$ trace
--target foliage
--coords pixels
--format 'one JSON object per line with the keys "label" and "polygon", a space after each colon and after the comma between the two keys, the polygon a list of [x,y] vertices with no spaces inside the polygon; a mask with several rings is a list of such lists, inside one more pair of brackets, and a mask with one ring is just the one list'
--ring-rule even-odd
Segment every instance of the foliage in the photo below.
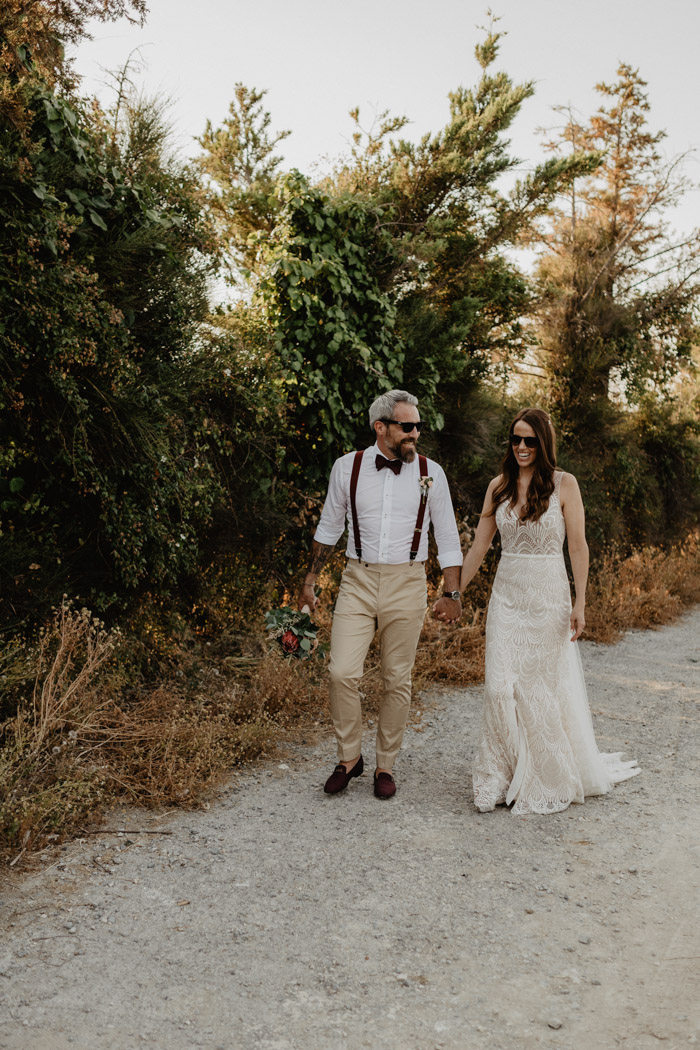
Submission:
{"label": "foliage", "polygon": [[0,354],[0,527],[3,541],[2,618],[5,623],[42,613],[67,590],[101,606],[144,585],[171,585],[182,571],[195,566],[199,530],[210,514],[217,481],[198,467],[196,440],[187,432],[182,413],[188,397],[179,357],[190,346],[206,307],[205,288],[213,248],[199,212],[195,185],[187,171],[165,163],[155,150],[144,148],[144,126],[154,122],[146,104],[124,111],[123,143],[107,135],[97,119],[36,82],[25,85],[28,137],[5,125],[0,128],[0,162],[5,190],[0,207],[0,259],[2,264]]}
{"label": "foliage", "polygon": [[293,439],[294,456],[286,464],[298,484],[312,486],[326,477],[339,448],[350,448],[366,428],[366,410],[378,391],[401,385],[403,355],[393,331],[395,310],[389,296],[381,291],[381,279],[393,262],[390,242],[380,228],[381,210],[352,198],[332,198],[312,186],[296,172],[284,179],[279,190],[283,207],[274,243],[269,249],[267,273],[262,288],[276,336],[276,350],[285,370],[288,394],[292,402],[296,434]]}
{"label": "foliage", "polygon": [[[509,192],[501,190],[503,176],[518,166],[518,159],[509,154],[506,134],[524,102],[533,94],[533,84],[514,85],[505,72],[493,72],[501,36],[492,25],[475,53],[482,73],[474,89],[460,88],[449,95],[449,120],[442,130],[415,143],[394,136],[404,123],[383,118],[378,134],[357,132],[352,158],[335,173],[336,186],[356,196],[365,196],[387,211],[385,228],[393,241],[397,262],[384,281],[397,310],[396,330],[405,348],[404,384],[417,392],[432,410],[437,429],[441,424],[440,411],[447,395],[453,396],[456,382],[466,393],[494,372],[494,368],[517,357],[523,346],[522,317],[528,306],[530,291],[509,250],[575,176],[590,171],[596,160],[582,153],[544,162]],[[359,128],[359,111],[353,115]]]}
{"label": "foliage", "polygon": [[[588,171],[597,161],[583,154],[545,162],[507,195],[498,190],[498,180],[518,162],[508,155],[505,133],[533,85],[513,86],[506,74],[489,72],[498,52],[499,35],[492,30],[476,51],[483,73],[475,90],[461,89],[450,96],[450,120],[442,131],[415,144],[395,137],[406,121],[382,115],[378,132],[360,130],[358,109],[352,115],[357,127],[351,156],[317,187],[295,172],[279,180],[279,219],[272,242],[263,229],[267,250],[258,258],[259,286],[276,333],[277,352],[288,383],[290,422],[294,424],[293,459],[286,465],[296,485],[304,478],[311,493],[321,485],[335,456],[366,440],[364,420],[367,407],[381,390],[401,385],[420,396],[423,412],[439,431],[444,423],[443,408],[460,391],[465,401],[498,366],[517,354],[522,341],[521,318],[530,298],[527,283],[505,252],[573,177]],[[231,126],[227,149],[235,157],[243,154],[245,144],[237,127]],[[207,169],[213,172],[211,140]]]}
{"label": "foliage", "polygon": [[563,142],[599,149],[603,159],[593,177],[571,187],[568,211],[557,212],[552,227],[543,234],[547,250],[541,257],[538,272],[543,303],[539,333],[544,362],[552,376],[552,394],[562,416],[582,416],[605,408],[621,390],[627,404],[636,404],[653,390],[663,391],[690,354],[697,337],[698,262],[700,258],[700,233],[674,240],[662,215],[676,202],[687,186],[678,173],[679,161],[662,162],[657,147],[664,133],[651,134],[645,120],[649,108],[644,82],[636,71],[623,63],[614,85],[597,85],[607,101],[583,128],[570,115],[562,135]]}
{"label": "foliage", "polygon": [[562,134],[551,148],[597,149],[602,161],[592,177],[571,183],[566,209],[558,210],[543,234],[545,249],[536,268],[540,300],[536,321],[539,363],[545,371],[548,403],[556,418],[570,467],[581,479],[600,547],[610,540],[657,541],[685,523],[697,509],[699,456],[696,415],[674,406],[674,382],[680,370],[693,371],[692,350],[699,336],[697,311],[700,233],[674,239],[663,216],[687,187],[679,174],[679,162],[663,163],[657,148],[664,134],[650,132],[647,125],[648,100],[639,73],[623,63],[615,83],[597,85],[605,100],[588,124],[582,127],[569,112]]}
{"label": "foliage", "polygon": [[229,115],[216,130],[208,120],[203,135],[197,140],[203,149],[199,159],[200,170],[211,180],[207,201],[222,240],[226,245],[230,268],[229,276],[233,283],[240,279],[250,280],[259,268],[261,250],[269,241],[278,219],[279,205],[275,192],[275,184],[281,160],[273,151],[291,132],[270,133],[271,116],[261,105],[266,92],[248,88],[240,82],[235,85],[235,96],[229,107]]}
{"label": "foliage", "polygon": [[296,567],[298,553],[288,539],[302,498],[284,478],[284,462],[291,442],[286,385],[280,363],[274,351],[273,336],[263,315],[252,306],[240,304],[213,313],[196,341],[179,361],[179,375],[182,388],[184,421],[197,446],[199,470],[205,469],[218,490],[209,521],[199,538],[198,571],[180,582],[180,592],[198,624],[218,627],[235,619],[243,630],[250,611],[264,601],[269,580],[287,577]]}
{"label": "foliage", "polygon": [[146,0],[3,0],[0,10],[0,121],[5,121],[19,129],[25,128],[26,111],[23,98],[23,82],[37,73],[47,84],[68,89],[75,87],[75,80],[65,56],[65,43],[75,44],[88,35],[87,26],[89,20],[114,21],[122,17],[142,23],[146,13]]}

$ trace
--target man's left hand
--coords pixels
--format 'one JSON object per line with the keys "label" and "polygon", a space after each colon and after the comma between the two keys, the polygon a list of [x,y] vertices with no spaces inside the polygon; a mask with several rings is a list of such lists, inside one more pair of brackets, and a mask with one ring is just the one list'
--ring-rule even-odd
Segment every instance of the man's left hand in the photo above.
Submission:
{"label": "man's left hand", "polygon": [[442,597],[437,600],[433,606],[433,614],[434,618],[442,622],[449,623],[453,623],[459,620],[462,614],[462,607],[460,599],[454,600],[446,597]]}

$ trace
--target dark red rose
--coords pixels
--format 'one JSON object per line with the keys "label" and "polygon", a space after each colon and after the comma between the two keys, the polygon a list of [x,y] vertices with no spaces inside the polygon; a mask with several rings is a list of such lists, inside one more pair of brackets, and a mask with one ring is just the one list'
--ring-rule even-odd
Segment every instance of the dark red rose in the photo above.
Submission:
{"label": "dark red rose", "polygon": [[290,654],[295,652],[299,649],[300,643],[299,639],[293,631],[289,629],[284,632],[280,638],[280,641],[283,651]]}

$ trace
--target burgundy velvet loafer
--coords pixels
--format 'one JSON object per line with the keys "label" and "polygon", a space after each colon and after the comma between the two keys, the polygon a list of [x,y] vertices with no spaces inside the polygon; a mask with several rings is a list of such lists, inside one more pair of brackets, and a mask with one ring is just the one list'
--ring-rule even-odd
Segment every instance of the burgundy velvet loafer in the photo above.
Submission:
{"label": "burgundy velvet loafer", "polygon": [[384,799],[391,798],[396,792],[396,785],[392,775],[386,772],[380,772],[378,775],[375,771],[374,778],[374,794],[377,798]]}
{"label": "burgundy velvet loafer", "polygon": [[336,765],[335,769],[324,785],[324,792],[330,794],[335,794],[345,790],[352,778],[358,777],[363,773],[364,767],[362,755],[360,755],[359,759],[349,772],[346,772],[344,765],[340,764]]}

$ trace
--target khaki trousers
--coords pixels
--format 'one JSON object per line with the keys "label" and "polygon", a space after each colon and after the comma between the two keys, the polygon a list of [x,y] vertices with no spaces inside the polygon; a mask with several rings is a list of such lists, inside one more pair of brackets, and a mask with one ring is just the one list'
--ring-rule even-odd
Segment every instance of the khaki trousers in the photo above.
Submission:
{"label": "khaki trousers", "polygon": [[337,740],[339,761],[351,760],[360,755],[362,738],[362,714],[358,687],[368,649],[375,633],[379,631],[381,670],[384,689],[379,712],[376,745],[376,763],[379,768],[392,769],[401,744],[411,702],[411,677],[417,645],[427,606],[425,568],[422,562],[409,562],[395,565],[371,564],[350,559],[343,575],[332,623],[330,665],[330,709]]}

